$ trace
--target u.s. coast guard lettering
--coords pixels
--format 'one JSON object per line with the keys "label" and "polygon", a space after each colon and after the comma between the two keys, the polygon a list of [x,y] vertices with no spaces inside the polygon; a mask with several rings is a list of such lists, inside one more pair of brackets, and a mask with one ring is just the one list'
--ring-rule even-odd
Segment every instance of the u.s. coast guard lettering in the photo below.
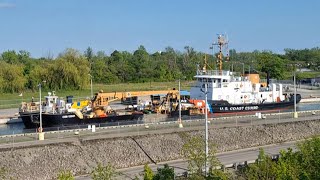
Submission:
{"label": "u.s. coast guard lettering", "polygon": [[220,110],[223,111],[235,111],[250,110],[257,110],[260,108],[257,106],[232,106],[230,107],[220,107]]}

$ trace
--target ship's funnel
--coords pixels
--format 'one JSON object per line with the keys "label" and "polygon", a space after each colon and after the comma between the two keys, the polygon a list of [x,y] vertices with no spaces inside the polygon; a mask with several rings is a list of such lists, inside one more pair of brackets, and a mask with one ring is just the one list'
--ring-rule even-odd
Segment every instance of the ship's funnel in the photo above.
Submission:
{"label": "ship's funnel", "polygon": [[267,88],[269,86],[270,82],[270,74],[271,73],[267,72]]}
{"label": "ship's funnel", "polygon": [[253,72],[249,74],[247,73],[245,74],[245,78],[246,77],[254,84],[256,84],[260,82],[260,78],[258,73],[254,72]]}

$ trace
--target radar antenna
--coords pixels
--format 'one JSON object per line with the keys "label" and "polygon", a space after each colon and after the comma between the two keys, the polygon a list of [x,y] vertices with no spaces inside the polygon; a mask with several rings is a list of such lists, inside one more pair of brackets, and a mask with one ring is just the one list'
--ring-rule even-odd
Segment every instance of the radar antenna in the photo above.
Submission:
{"label": "radar antenna", "polygon": [[214,45],[218,46],[219,50],[219,53],[217,55],[217,64],[219,68],[220,71],[222,71],[222,67],[223,53],[226,53],[226,60],[229,60],[228,43],[229,43],[226,35],[224,34],[218,34],[218,41],[213,43],[213,45]]}

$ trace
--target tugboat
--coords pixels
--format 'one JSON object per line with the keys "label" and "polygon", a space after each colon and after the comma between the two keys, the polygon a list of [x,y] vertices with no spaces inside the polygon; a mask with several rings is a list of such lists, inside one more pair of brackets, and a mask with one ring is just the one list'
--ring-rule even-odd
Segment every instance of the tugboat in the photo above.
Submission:
{"label": "tugboat", "polygon": [[[294,105],[294,99],[298,104],[301,99],[301,95],[297,93],[295,98],[293,94],[287,94],[283,93],[283,88],[282,84],[269,84],[269,76],[267,75],[267,83],[260,83],[260,78],[258,73],[254,72],[240,75],[234,72],[222,70],[223,50],[229,42],[226,39],[225,35],[218,35],[218,42],[213,44],[218,46],[219,52],[217,57],[219,70],[207,70],[206,67],[207,64],[206,59],[202,71],[198,67],[197,73],[194,77],[196,78],[196,85],[190,88],[190,101],[200,108],[205,107],[212,113],[228,113],[252,111],[258,111],[275,110],[289,107]],[[207,102],[205,102],[205,91],[207,95]]]}
{"label": "tugboat", "polygon": [[[48,93],[48,96],[45,96],[45,102],[43,102],[41,110],[42,114],[42,127],[67,126],[103,123],[121,121],[135,121],[143,119],[143,113],[138,111],[116,111],[110,108],[108,104],[109,100],[105,99],[100,95],[104,93],[99,92],[95,94],[94,98],[84,107],[82,109],[78,108],[74,108],[74,104],[67,99],[67,103],[63,99],[59,97],[54,94]],[[40,124],[40,106],[39,102],[31,102],[29,103],[23,103],[19,111],[20,116],[24,124],[27,129],[34,128],[38,128]]]}

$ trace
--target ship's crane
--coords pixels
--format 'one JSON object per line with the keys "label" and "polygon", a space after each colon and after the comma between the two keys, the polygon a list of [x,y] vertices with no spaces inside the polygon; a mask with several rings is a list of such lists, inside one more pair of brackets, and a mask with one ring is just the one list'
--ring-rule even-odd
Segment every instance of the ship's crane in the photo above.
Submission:
{"label": "ship's crane", "polygon": [[98,106],[108,106],[110,102],[118,100],[123,100],[130,97],[139,96],[155,95],[162,94],[168,95],[173,98],[179,99],[179,91],[174,89],[173,90],[169,90],[149,91],[138,91],[120,92],[116,92],[106,93],[101,90],[97,93],[95,95],[91,102],[92,104],[92,108]]}

